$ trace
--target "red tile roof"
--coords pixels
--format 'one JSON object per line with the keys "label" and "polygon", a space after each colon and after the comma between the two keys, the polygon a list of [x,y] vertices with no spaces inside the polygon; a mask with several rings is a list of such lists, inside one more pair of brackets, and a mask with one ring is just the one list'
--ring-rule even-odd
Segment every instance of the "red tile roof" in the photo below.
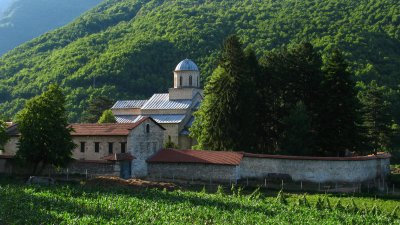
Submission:
{"label": "red tile roof", "polygon": [[160,127],[165,130],[165,129],[150,117],[143,117],[143,118],[134,123],[118,123],[96,124],[73,124],[69,125],[75,130],[70,134],[73,136],[125,136],[129,135],[130,131],[138,126],[143,122],[148,119],[152,120],[152,121]]}
{"label": "red tile roof", "polygon": [[157,153],[147,160],[147,162],[152,163],[193,163],[208,164],[231,165],[239,165],[243,157],[242,153],[235,152],[217,151],[192,150],[181,150],[167,149],[163,149]]}
{"label": "red tile roof", "polygon": [[360,156],[344,157],[328,157],[308,156],[300,156],[280,155],[275,155],[259,154],[247,153],[243,153],[244,157],[255,158],[265,158],[278,159],[299,160],[307,160],[338,161],[358,161],[371,160],[379,158],[389,158],[392,156],[388,153],[383,153],[375,155]]}
{"label": "red tile roof", "polygon": [[136,158],[129,153],[113,153],[115,154],[111,154],[102,158],[103,160],[112,161],[131,161]]}

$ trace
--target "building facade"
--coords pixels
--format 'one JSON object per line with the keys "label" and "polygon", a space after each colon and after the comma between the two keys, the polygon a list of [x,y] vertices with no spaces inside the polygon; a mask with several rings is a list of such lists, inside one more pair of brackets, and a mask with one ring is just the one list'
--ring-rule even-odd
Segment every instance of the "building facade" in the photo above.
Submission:
{"label": "building facade", "polygon": [[176,66],[173,76],[174,86],[168,90],[168,93],[157,93],[147,100],[137,100],[117,101],[111,109],[118,123],[133,123],[145,116],[149,116],[162,125],[166,129],[164,133],[164,144],[169,138],[182,149],[190,149],[195,143],[189,136],[189,130],[194,119],[193,112],[197,110],[203,98],[203,91],[200,87],[200,72],[196,64],[189,59],[185,59]]}
{"label": "building facade", "polygon": [[[134,123],[106,124],[70,124],[73,129],[71,134],[73,142],[76,144],[76,148],[72,151],[72,157],[75,161],[69,167],[71,173],[83,174],[87,170],[92,170],[93,173],[107,175],[117,175],[125,178],[146,176],[147,172],[147,167],[146,160],[163,147],[164,128],[153,119],[149,117],[143,117]],[[0,155],[0,158],[8,159],[12,159],[18,150],[18,144],[20,135],[18,131],[17,124],[8,128],[7,132],[10,138],[4,149]],[[6,171],[5,160],[0,166],[0,171]]]}

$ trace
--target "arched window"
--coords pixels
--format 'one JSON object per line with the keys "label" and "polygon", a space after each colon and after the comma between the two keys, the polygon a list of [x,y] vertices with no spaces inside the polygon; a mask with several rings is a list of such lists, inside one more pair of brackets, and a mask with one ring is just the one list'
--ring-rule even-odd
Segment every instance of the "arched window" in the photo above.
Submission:
{"label": "arched window", "polygon": [[150,125],[148,124],[146,124],[146,133],[150,133]]}
{"label": "arched window", "polygon": [[180,78],[180,81],[179,86],[182,86],[182,76],[180,76],[179,80]]}
{"label": "arched window", "polygon": [[192,75],[190,75],[189,78],[189,86],[192,86]]}

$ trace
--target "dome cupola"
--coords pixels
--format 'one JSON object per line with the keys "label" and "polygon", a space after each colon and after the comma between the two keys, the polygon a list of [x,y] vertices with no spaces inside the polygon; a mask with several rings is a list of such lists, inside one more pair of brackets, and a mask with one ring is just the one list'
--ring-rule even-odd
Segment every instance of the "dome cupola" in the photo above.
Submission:
{"label": "dome cupola", "polygon": [[174,71],[174,88],[200,88],[200,74],[199,70],[197,66],[192,60],[188,59],[184,59],[177,65]]}
{"label": "dome cupola", "polygon": [[176,66],[175,71],[199,71],[197,65],[191,60],[189,59],[185,59],[183,60]]}

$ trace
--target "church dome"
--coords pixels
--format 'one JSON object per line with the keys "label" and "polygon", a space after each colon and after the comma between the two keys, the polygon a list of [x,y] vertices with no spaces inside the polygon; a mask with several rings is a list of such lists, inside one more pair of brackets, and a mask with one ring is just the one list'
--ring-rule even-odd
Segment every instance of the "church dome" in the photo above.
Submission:
{"label": "church dome", "polygon": [[194,62],[189,59],[185,59],[182,61],[176,66],[175,71],[199,71],[197,66]]}

